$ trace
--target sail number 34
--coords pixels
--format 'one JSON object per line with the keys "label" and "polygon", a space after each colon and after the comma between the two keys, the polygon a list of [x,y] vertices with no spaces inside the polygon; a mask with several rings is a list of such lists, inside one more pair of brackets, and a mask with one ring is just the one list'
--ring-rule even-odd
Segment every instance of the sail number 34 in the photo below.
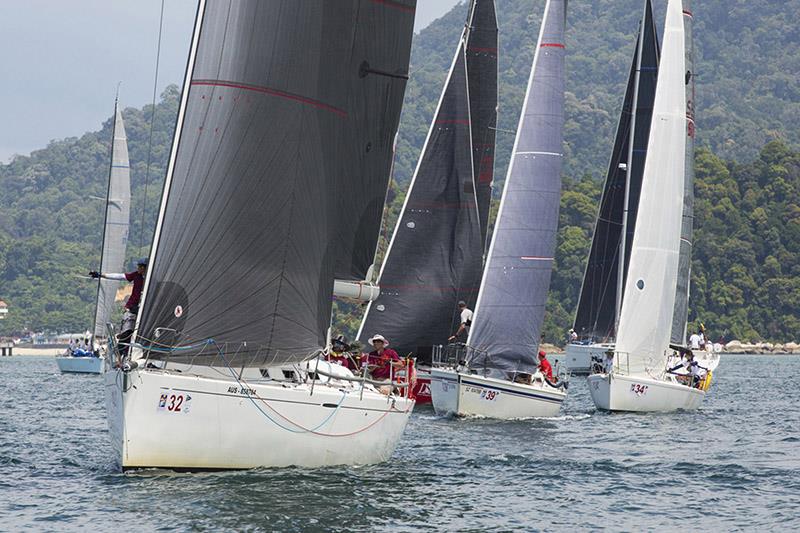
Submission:
{"label": "sail number 34", "polygon": [[630,389],[633,393],[638,395],[641,396],[645,394],[646,394],[648,387],[647,385],[638,384],[638,383],[636,384],[632,384]]}

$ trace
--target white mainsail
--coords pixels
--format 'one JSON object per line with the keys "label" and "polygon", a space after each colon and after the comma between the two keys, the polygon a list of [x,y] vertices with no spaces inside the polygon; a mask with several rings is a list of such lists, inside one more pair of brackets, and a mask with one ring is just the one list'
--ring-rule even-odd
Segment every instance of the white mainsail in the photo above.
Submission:
{"label": "white mainsail", "polygon": [[[130,172],[126,133],[121,112],[115,103],[115,117],[112,132],[112,150],[107,198],[100,272],[119,272],[123,269],[129,229],[130,195]],[[120,281],[102,278],[99,280],[94,327],[95,338],[106,336],[106,324],[110,319]]]}
{"label": "white mainsail", "polygon": [[663,366],[662,356],[669,344],[677,280],[683,203],[685,162],[686,102],[684,86],[685,59],[684,54],[684,30],[681,0],[670,0],[668,4],[659,73],[640,200],[617,338],[616,350],[620,355],[620,364],[633,375],[646,375],[649,369]]}

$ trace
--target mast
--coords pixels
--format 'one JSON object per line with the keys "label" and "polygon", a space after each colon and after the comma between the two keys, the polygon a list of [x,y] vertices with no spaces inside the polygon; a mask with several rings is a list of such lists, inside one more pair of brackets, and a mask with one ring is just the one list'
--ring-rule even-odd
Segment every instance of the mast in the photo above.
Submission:
{"label": "mast", "polygon": [[633,157],[636,123],[636,116],[638,104],[639,82],[641,71],[641,65],[644,42],[643,32],[648,5],[646,1],[643,14],[640,22],[636,66],[634,77],[634,89],[631,113],[629,139],[624,190],[623,211],[619,250],[619,264],[621,268],[617,268],[617,287],[615,311],[615,331],[618,331],[622,301],[625,273],[626,242],[631,180],[631,174],[633,170]]}
{"label": "mast", "polygon": [[479,354],[486,355],[485,365],[500,377],[508,378],[511,372],[533,370],[545,308],[555,248],[561,185],[561,170],[563,155],[565,29],[567,4],[566,0],[547,0],[506,180],[481,284],[468,344]]}
{"label": "mast", "polygon": [[410,353],[425,357],[434,345],[444,343],[454,330],[458,300],[474,301],[479,281],[483,249],[479,223],[479,213],[474,184],[470,94],[468,79],[467,27],[460,38],[422,150],[379,274],[380,296],[369,305],[356,337],[363,342],[377,332],[388,337],[394,348],[404,355]]}

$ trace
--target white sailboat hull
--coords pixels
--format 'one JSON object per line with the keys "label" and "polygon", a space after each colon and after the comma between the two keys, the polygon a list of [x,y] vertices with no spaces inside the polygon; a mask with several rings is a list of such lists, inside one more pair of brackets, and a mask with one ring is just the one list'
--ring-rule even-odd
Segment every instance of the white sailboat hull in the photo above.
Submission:
{"label": "white sailboat hull", "polygon": [[102,374],[106,360],[102,357],[85,357],[63,356],[57,356],[56,360],[59,370],[63,373],[79,373]]}
{"label": "white sailboat hull", "polygon": [[412,412],[414,401],[401,397],[388,397],[368,387],[362,395],[356,387],[316,382],[312,392],[311,384],[247,380],[246,384],[225,377],[213,378],[153,369],[137,368],[127,373],[114,369],[106,372],[106,394],[109,428],[117,460],[123,470],[150,467],[190,470],[296,466],[313,467],[346,464],[371,464],[388,460],[394,451]]}
{"label": "white sailboat hull", "polygon": [[589,390],[594,403],[599,409],[611,411],[644,412],[668,412],[680,409],[691,410],[698,408],[705,396],[704,391],[684,385],[672,380],[660,380],[646,377],[628,376],[615,373],[590,375],[587,379]]}
{"label": "white sailboat hull", "polygon": [[433,407],[437,414],[454,414],[460,416],[480,416],[499,419],[513,419],[535,417],[550,417],[558,415],[566,394],[563,390],[552,387],[541,381],[532,385],[517,383],[458,372],[452,369],[433,368],[431,372],[431,392]]}
{"label": "white sailboat hull", "polygon": [[614,343],[601,343],[583,344],[571,343],[566,346],[565,353],[553,356],[554,361],[560,362],[561,367],[573,374],[582,375],[590,374],[592,357],[599,358],[601,361],[605,359],[605,354],[609,349],[614,350]]}

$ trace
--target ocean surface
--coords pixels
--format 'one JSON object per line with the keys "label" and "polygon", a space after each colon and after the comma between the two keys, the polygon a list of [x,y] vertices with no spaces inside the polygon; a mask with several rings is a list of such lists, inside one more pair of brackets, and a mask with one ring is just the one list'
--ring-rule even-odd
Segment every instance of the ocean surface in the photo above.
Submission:
{"label": "ocean surface", "polygon": [[52,357],[0,357],[0,531],[38,530],[145,531],[415,531],[420,529],[476,531],[532,530],[788,530],[800,529],[800,391],[796,379],[800,371],[800,357],[724,355],[707,398],[699,411],[655,415],[602,413],[594,410],[584,379],[575,377],[560,418],[509,422],[438,417],[427,408],[417,408],[391,463],[367,467],[342,467],[310,470],[295,468],[195,474],[149,471],[123,475],[114,468],[106,426],[101,376],[60,375]]}

